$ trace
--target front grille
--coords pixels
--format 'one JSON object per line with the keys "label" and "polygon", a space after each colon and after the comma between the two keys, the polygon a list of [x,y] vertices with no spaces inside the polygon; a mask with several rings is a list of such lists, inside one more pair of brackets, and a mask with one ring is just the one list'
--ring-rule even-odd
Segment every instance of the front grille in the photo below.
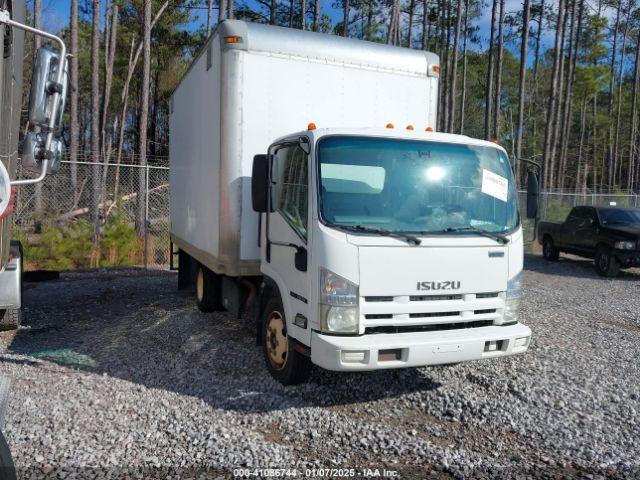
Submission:
{"label": "front grille", "polygon": [[390,295],[364,296],[360,301],[361,323],[367,333],[382,333],[412,331],[430,331],[473,327],[489,325],[501,319],[505,303],[505,297],[504,292],[492,292],[466,293],[462,292],[431,295]]}
{"label": "front grille", "polygon": [[488,293],[478,293],[476,294],[476,298],[495,298],[499,296],[499,292],[490,292]]}
{"label": "front grille", "polygon": [[392,302],[394,298],[395,297],[389,296],[366,296],[365,298],[364,296],[365,302]]}
{"label": "front grille", "polygon": [[414,302],[415,301],[434,301],[453,300],[457,300],[462,299],[462,294],[452,294],[450,295],[430,295],[410,296],[410,301]]}
{"label": "front grille", "polygon": [[417,313],[410,313],[409,316],[411,318],[426,318],[439,317],[456,316],[460,315],[460,311],[450,311],[448,312],[439,312]]}
{"label": "front grille", "polygon": [[493,325],[493,320],[485,320],[483,321],[460,322],[429,325],[385,326],[371,327],[365,327],[365,334],[389,334],[400,333],[419,332],[442,331],[473,328],[479,328]]}

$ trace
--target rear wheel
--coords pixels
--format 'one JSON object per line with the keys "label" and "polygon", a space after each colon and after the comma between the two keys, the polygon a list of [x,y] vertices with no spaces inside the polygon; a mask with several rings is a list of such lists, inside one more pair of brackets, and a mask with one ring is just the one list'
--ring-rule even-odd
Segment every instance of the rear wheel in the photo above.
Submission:
{"label": "rear wheel", "polygon": [[608,247],[600,247],[596,253],[595,262],[595,266],[597,271],[599,275],[606,277],[613,277],[617,276],[620,270],[620,265],[616,258]]}
{"label": "rear wheel", "polygon": [[196,298],[198,308],[203,312],[211,312],[220,309],[220,296],[221,289],[219,276],[204,266],[199,264],[196,277]]}
{"label": "rear wheel", "polygon": [[555,246],[553,240],[548,236],[543,239],[543,255],[546,260],[551,261],[557,261],[559,258],[559,250]]}
{"label": "rear wheel", "polygon": [[285,314],[280,299],[273,297],[267,304],[263,316],[263,325],[262,340],[266,365],[271,375],[283,385],[291,385],[303,383],[308,379],[311,371],[311,363],[309,358],[295,350],[287,335]]}
{"label": "rear wheel", "polygon": [[18,329],[21,323],[21,309],[6,309],[4,310],[0,310],[0,331],[13,330]]}

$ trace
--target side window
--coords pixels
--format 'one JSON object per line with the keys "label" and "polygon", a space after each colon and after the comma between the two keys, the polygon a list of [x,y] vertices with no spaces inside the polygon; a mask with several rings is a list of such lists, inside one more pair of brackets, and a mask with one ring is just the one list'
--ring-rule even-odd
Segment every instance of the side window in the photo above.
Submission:
{"label": "side window", "polygon": [[274,201],[277,208],[294,229],[305,239],[307,238],[308,208],[308,167],[307,156],[303,150],[297,145],[282,147],[276,153],[276,164],[274,170],[274,179],[276,180]]}

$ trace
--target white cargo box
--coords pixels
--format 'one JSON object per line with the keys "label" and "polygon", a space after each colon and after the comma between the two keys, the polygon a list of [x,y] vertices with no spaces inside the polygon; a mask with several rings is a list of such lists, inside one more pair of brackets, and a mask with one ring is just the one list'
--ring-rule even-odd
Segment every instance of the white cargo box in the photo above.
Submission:
{"label": "white cargo box", "polygon": [[171,236],[174,243],[217,273],[235,276],[259,274],[258,215],[251,209],[250,180],[253,155],[267,152],[270,144],[279,137],[304,130],[310,121],[320,128],[382,127],[391,121],[398,129],[412,123],[417,130],[436,126],[438,75],[439,60],[436,54],[311,32],[230,20],[222,22],[197,56],[171,98],[170,117],[170,198]]}

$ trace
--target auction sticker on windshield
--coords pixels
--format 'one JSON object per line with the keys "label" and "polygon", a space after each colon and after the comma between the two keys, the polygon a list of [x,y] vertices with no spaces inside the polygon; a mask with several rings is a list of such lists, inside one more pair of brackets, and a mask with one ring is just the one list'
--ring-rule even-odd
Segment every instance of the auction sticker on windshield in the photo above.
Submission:
{"label": "auction sticker on windshield", "polygon": [[483,174],[481,191],[486,194],[496,198],[506,203],[508,196],[508,179],[483,168]]}

